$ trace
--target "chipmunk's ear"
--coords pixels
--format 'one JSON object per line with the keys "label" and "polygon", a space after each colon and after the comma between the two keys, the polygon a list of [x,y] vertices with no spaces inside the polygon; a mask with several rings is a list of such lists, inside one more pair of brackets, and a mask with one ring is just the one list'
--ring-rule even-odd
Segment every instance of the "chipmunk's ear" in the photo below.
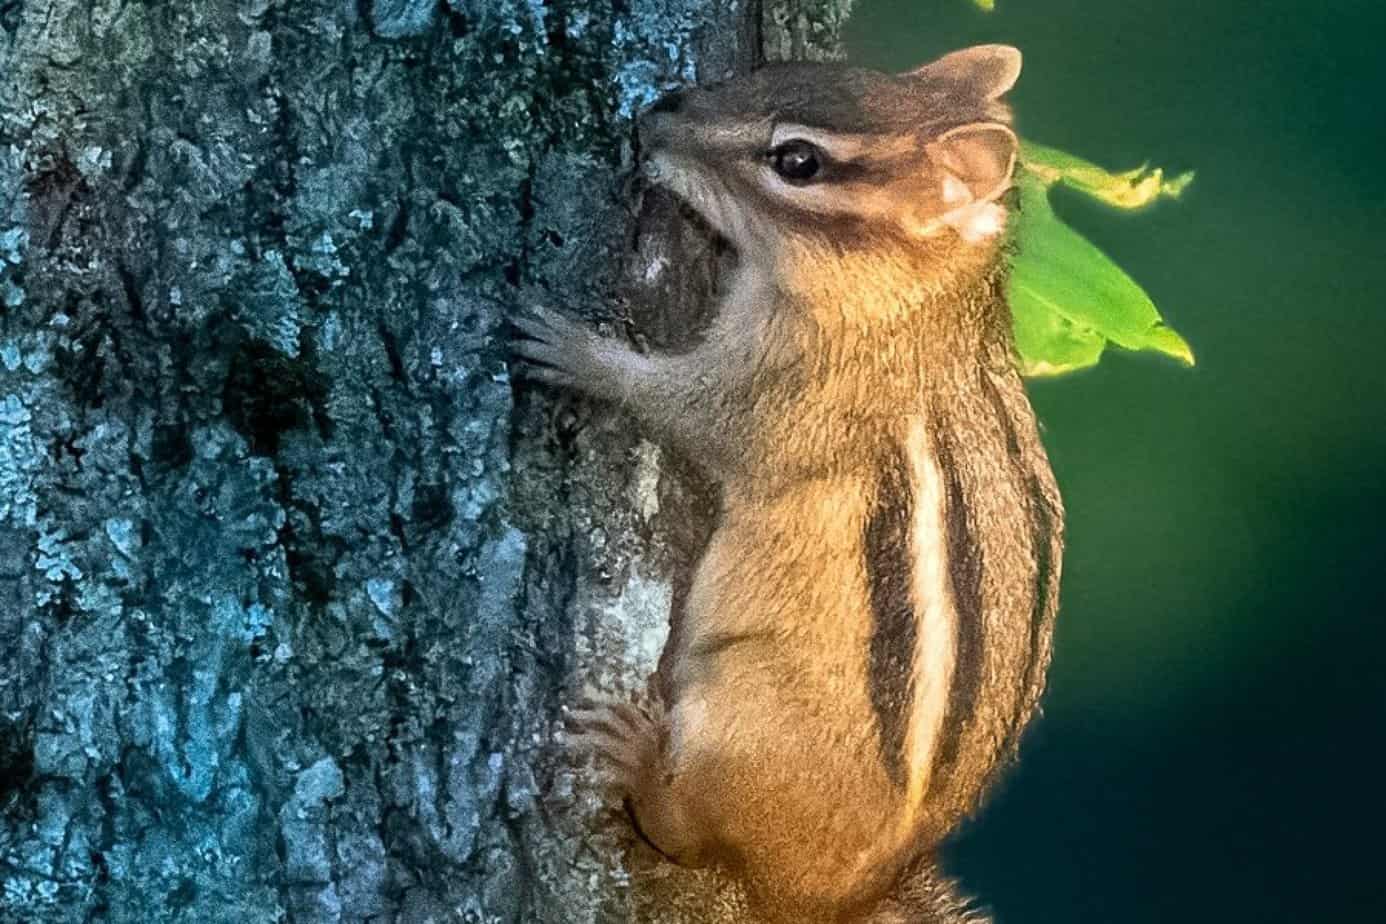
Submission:
{"label": "chipmunk's ear", "polygon": [[1018,151],[1018,140],[1010,127],[999,123],[983,122],[953,128],[925,146],[926,154],[939,172],[941,186],[939,194],[945,210],[938,222],[953,227],[967,241],[978,241],[999,233],[1004,226],[1005,211],[996,201],[1010,187]]}
{"label": "chipmunk's ear", "polygon": [[964,195],[972,201],[992,201],[999,197],[1010,185],[1018,150],[1018,141],[1012,129],[1001,123],[981,122],[955,127],[927,144],[925,150],[931,162],[955,182],[955,196],[944,195],[945,200],[960,200]]}
{"label": "chipmunk's ear", "polygon": [[900,75],[942,81],[969,87],[982,99],[996,100],[1013,87],[1021,72],[1022,56],[1018,49],[1008,45],[992,44],[974,46],[954,52]]}

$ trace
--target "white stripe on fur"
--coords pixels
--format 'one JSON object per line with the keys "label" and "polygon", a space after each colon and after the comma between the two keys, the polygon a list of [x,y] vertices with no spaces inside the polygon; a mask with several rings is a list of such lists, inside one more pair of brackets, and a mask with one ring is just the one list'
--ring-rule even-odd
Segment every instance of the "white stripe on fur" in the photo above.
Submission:
{"label": "white stripe on fur", "polygon": [[914,565],[911,590],[917,622],[913,665],[914,697],[907,725],[908,803],[913,817],[928,792],[931,773],[951,690],[957,652],[957,615],[950,587],[944,487],[942,475],[924,421],[918,417],[911,422],[905,445],[909,465],[914,502],[910,536],[910,553]]}

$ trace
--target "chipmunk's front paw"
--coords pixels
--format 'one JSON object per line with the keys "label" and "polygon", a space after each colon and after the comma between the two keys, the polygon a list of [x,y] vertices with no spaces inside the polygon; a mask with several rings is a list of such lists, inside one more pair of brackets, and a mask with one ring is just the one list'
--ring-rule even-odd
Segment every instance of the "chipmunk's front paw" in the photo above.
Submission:
{"label": "chipmunk's front paw", "polygon": [[631,400],[651,377],[652,362],[618,339],[603,336],[583,324],[567,318],[548,308],[530,305],[509,318],[517,336],[510,342],[513,355],[520,361],[515,368],[517,374],[546,384],[579,390],[599,399],[618,401]]}
{"label": "chipmunk's front paw", "polygon": [[584,325],[545,307],[528,306],[509,318],[518,335],[511,342],[512,353],[520,361],[515,370],[524,377],[550,385],[592,392],[600,392],[601,371],[598,360],[600,345],[605,339]]}
{"label": "chipmunk's front paw", "polygon": [[625,702],[604,702],[585,705],[570,712],[567,721],[570,730],[567,739],[568,748],[576,755],[594,757],[600,781],[625,795],[640,791],[658,765],[662,736],[662,712],[656,702],[648,708]]}

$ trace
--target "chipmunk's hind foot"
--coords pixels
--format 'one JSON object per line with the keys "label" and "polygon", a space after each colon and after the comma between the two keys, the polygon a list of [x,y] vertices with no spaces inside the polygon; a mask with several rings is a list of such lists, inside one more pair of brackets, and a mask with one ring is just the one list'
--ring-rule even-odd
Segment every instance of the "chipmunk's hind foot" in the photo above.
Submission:
{"label": "chipmunk's hind foot", "polygon": [[595,760],[599,781],[625,795],[638,788],[653,771],[659,755],[661,734],[660,721],[652,712],[661,711],[627,702],[608,701],[588,703],[569,712],[567,719],[569,749],[579,757],[591,757]]}
{"label": "chipmunk's hind foot", "polygon": [[661,700],[652,696],[650,703],[608,702],[583,705],[568,714],[568,745],[575,754],[594,757],[599,781],[621,798],[637,832],[658,851],[683,866],[703,865],[707,839],[693,822],[694,817],[680,793],[679,778],[669,760],[667,719]]}

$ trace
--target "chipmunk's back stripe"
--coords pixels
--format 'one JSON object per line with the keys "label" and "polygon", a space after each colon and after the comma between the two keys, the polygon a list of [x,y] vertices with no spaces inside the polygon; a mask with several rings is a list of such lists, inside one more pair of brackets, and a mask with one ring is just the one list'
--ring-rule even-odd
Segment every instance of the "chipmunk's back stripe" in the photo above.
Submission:
{"label": "chipmunk's back stripe", "polygon": [[1037,571],[1034,585],[1029,628],[1028,653],[1023,681],[1021,707],[1016,713],[1008,736],[1007,747],[1014,747],[1028,720],[1043,683],[1043,675],[1049,659],[1050,631],[1057,606],[1058,577],[1057,573],[1061,524],[1051,506],[1039,473],[1035,471],[1032,452],[1027,452],[1020,435],[1025,422],[1017,420],[994,382],[985,375],[982,379],[983,389],[1002,428],[1008,456],[1014,468],[1015,476],[1024,486],[1030,522],[1030,540]]}
{"label": "chipmunk's back stripe", "polygon": [[916,645],[916,624],[912,597],[909,537],[913,500],[905,454],[896,447],[884,461],[864,530],[863,550],[872,618],[867,676],[871,702],[879,726],[881,755],[890,780],[903,788],[906,784],[905,755],[907,724],[913,697],[912,659]]}
{"label": "chipmunk's back stripe", "polygon": [[914,499],[910,536],[913,608],[917,626],[911,669],[914,684],[907,736],[909,763],[908,804],[917,811],[929,789],[955,673],[957,653],[957,618],[949,584],[950,554],[946,526],[946,484],[940,459],[935,456],[934,440],[922,418],[912,421],[906,439],[905,450],[909,463]]}
{"label": "chipmunk's back stripe", "polygon": [[[1043,492],[1033,476],[1029,483],[1037,569],[1035,596],[1031,626],[1030,657],[1026,675],[1026,688],[1036,698],[1048,660],[1049,627],[1057,609],[1057,593],[1058,589],[1056,524]],[[1028,716],[1018,716],[1018,723],[1022,725]]]}
{"label": "chipmunk's back stripe", "polygon": [[957,760],[965,724],[975,715],[984,675],[984,659],[986,630],[982,602],[983,552],[977,540],[950,441],[940,435],[936,449],[945,489],[944,503],[949,585],[953,602],[956,642],[956,662],[938,749],[936,755],[934,773],[941,773]]}
{"label": "chipmunk's back stripe", "polygon": [[1028,657],[1022,682],[1020,703],[1007,737],[1007,749],[1016,747],[1042,692],[1045,671],[1049,663],[1053,624],[1057,609],[1061,523],[1050,505],[1039,475],[1032,474],[1026,481],[1036,572],[1030,616]]}

